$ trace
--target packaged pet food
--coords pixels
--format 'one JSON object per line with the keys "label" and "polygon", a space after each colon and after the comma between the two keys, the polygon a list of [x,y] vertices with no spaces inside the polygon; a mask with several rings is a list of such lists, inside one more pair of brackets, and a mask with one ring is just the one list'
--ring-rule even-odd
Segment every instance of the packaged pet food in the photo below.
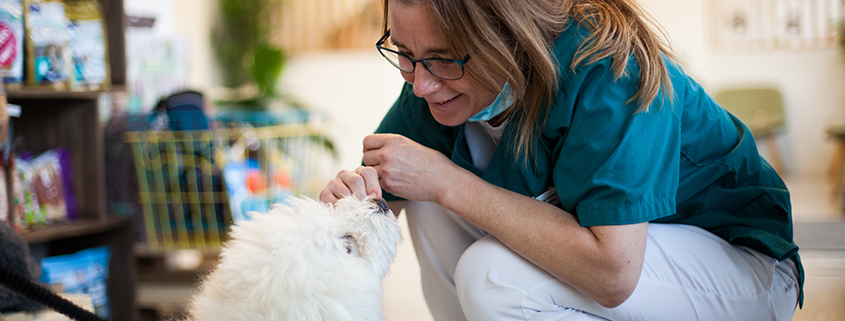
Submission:
{"label": "packaged pet food", "polygon": [[65,90],[68,77],[70,54],[68,47],[68,34],[64,3],[60,0],[25,0],[24,13],[24,19],[27,37],[27,47],[26,74],[27,84],[31,86],[51,88],[57,90]]}
{"label": "packaged pet food", "polygon": [[23,210],[27,223],[30,227],[35,226],[47,224],[46,212],[40,207],[39,203],[38,194],[33,192],[33,188],[34,172],[29,160],[32,157],[27,157],[24,153],[16,159],[16,164],[15,166],[17,174],[20,180],[19,184],[22,190],[22,198]]}
{"label": "packaged pet food", "polygon": [[31,174],[30,185],[31,191],[37,198],[40,212],[44,214],[46,223],[62,222],[67,220],[67,208],[66,204],[60,159],[60,155],[55,151],[51,150],[40,155],[34,159],[29,164],[29,171]]}
{"label": "packaged pet food", "polygon": [[0,223],[11,226],[10,215],[10,211],[8,199],[9,193],[8,195],[6,180],[6,167],[1,160],[0,163]]}
{"label": "packaged pet food", "polygon": [[61,147],[53,150],[52,152],[56,153],[61,169],[61,175],[63,186],[64,196],[67,213],[67,220],[73,220],[79,217],[74,185],[73,172],[70,152],[65,148]]}
{"label": "packaged pet food", "polygon": [[7,171],[9,183],[10,200],[9,204],[10,208],[10,216],[11,225],[17,232],[28,230],[28,226],[24,206],[24,201],[25,197],[24,192],[24,188],[21,182],[20,177],[17,173],[16,158],[13,154],[9,159],[9,165]]}
{"label": "packaged pet food", "polygon": [[7,136],[9,132],[9,117],[5,92],[3,85],[2,77],[0,77],[0,222],[9,226],[11,222],[10,217],[10,203],[7,176],[8,161],[7,154],[6,145]]}
{"label": "packaged pet food", "polygon": [[4,149],[11,144],[6,143],[9,132],[10,122],[9,108],[8,105],[7,97],[3,83],[2,77],[0,77],[0,149]]}
{"label": "packaged pet food", "polygon": [[59,285],[63,287],[66,293],[83,294],[89,294],[92,299],[95,313],[100,316],[106,318],[110,316],[107,290],[108,272],[110,252],[108,247],[98,247],[80,251],[73,254],[43,258],[41,265],[41,281],[51,285]]}
{"label": "packaged pet food", "polygon": [[105,26],[101,8],[97,0],[65,0],[65,10],[68,21],[69,48],[72,64],[69,79],[69,88],[74,91],[95,90],[107,90],[110,83]]}
{"label": "packaged pet food", "polygon": [[24,33],[23,10],[21,0],[0,0],[0,74],[7,88],[19,89],[22,83],[24,74],[23,66],[24,56]]}

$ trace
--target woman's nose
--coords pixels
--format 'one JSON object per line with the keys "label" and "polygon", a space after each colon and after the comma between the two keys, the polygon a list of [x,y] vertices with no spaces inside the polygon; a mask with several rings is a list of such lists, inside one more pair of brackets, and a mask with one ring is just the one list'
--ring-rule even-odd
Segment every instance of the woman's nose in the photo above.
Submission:
{"label": "woman's nose", "polygon": [[422,65],[418,65],[413,73],[409,73],[411,76],[411,82],[414,88],[414,92],[416,96],[422,98],[441,89],[443,85],[443,83],[441,79],[435,76]]}

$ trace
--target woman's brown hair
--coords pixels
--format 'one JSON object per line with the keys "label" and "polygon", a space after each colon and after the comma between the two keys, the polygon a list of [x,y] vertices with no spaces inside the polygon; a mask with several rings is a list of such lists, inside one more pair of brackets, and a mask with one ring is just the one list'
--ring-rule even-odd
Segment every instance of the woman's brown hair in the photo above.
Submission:
{"label": "woman's brown hair", "polygon": [[[611,67],[617,79],[626,76],[629,57],[633,56],[639,67],[639,85],[635,94],[626,103],[636,102],[641,106],[637,111],[647,112],[650,104],[656,99],[662,87],[661,103],[673,95],[673,90],[662,54],[674,59],[663,34],[651,28],[659,25],[633,0],[395,0],[426,5],[431,9],[440,32],[452,53],[457,57],[468,54],[473,58],[465,74],[489,91],[501,91],[496,79],[507,79],[515,98],[515,105],[507,110],[504,116],[519,122],[517,144],[512,147],[515,156],[532,155],[537,134],[542,125],[536,123],[541,119],[545,120],[552,100],[558,89],[558,65],[550,49],[554,41],[567,26],[571,19],[587,27],[592,32],[579,47],[569,68],[574,71],[581,64],[591,64],[608,57],[612,60]],[[384,0],[384,32],[389,27],[389,0]]]}

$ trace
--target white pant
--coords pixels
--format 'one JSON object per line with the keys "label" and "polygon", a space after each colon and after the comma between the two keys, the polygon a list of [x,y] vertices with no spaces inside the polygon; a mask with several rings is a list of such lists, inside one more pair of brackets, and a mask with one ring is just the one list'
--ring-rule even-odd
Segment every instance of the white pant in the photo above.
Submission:
{"label": "white pant", "polygon": [[556,279],[513,252],[492,236],[438,205],[426,202],[404,202],[411,235],[421,267],[424,296],[435,320],[739,320],[791,320],[796,307],[798,294],[797,270],[792,260],[780,262],[758,252],[741,246],[733,246],[713,234],[694,226],[673,224],[649,224],[644,266],[636,289],[627,301],[613,309],[604,308],[590,298]]}

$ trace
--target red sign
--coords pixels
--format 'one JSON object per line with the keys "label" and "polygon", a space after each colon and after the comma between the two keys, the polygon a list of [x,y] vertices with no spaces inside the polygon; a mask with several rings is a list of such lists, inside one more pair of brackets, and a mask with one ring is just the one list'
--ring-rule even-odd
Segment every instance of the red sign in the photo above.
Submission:
{"label": "red sign", "polygon": [[16,57],[17,53],[17,41],[15,37],[14,33],[10,27],[4,23],[0,22],[0,69],[10,69]]}

